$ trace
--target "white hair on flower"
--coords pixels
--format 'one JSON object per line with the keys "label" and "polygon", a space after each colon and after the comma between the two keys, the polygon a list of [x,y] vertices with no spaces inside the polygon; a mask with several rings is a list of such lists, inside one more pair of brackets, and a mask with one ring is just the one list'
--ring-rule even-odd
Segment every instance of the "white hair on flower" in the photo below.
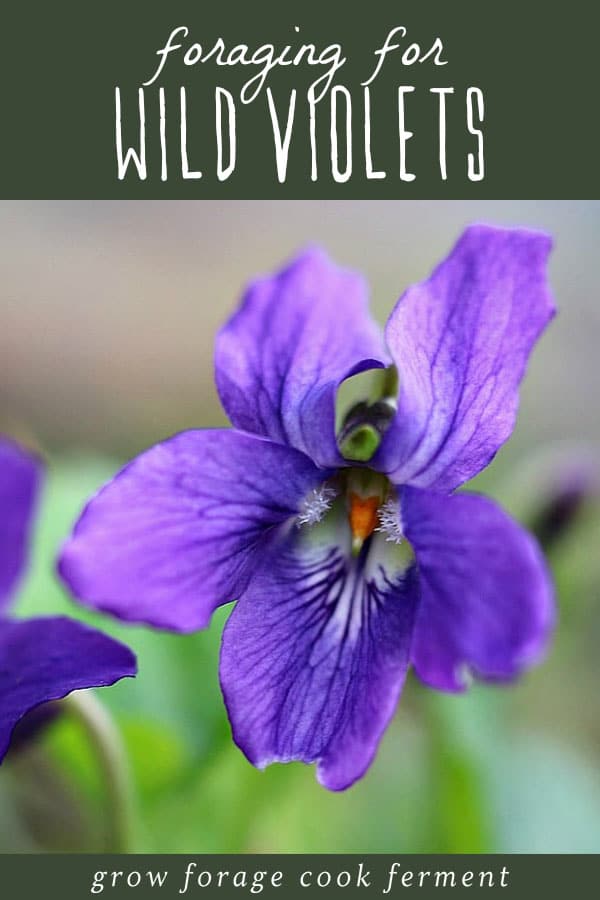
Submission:
{"label": "white hair on flower", "polygon": [[403,524],[398,496],[394,495],[388,498],[378,511],[379,525],[375,531],[385,534],[386,541],[400,544],[404,539]]}
{"label": "white hair on flower", "polygon": [[297,520],[297,525],[314,525],[321,521],[329,510],[336,496],[336,491],[330,486],[323,484],[313,490],[306,496],[302,502]]}

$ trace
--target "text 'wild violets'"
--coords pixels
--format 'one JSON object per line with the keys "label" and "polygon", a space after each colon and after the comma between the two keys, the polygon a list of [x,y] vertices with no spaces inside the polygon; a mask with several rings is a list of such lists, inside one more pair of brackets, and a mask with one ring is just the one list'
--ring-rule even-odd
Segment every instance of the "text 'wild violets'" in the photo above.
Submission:
{"label": "text 'wild violets'", "polygon": [[[223,634],[219,675],[235,741],[255,766],[295,760],[318,763],[318,778],[328,789],[345,789],[365,772],[396,706],[409,664],[427,685],[445,691],[462,691],[469,677],[509,679],[540,657],[552,627],[555,607],[546,567],[535,540],[489,499],[454,491],[484,468],[513,431],[519,388],[532,347],[555,312],[545,276],[550,240],[538,232],[471,226],[430,278],[408,289],[392,311],[383,336],[368,314],[366,285],[357,274],[338,268],[319,250],[308,250],[278,274],[256,280],[248,288],[238,311],[217,336],[215,382],[234,429],[186,431],[135,458],[89,502],[63,551],[59,570],[75,595],[85,603],[126,619],[180,632],[206,627],[216,606],[238,600]],[[353,374],[383,368],[380,397],[353,405],[336,435],[335,408],[338,386]]]}
{"label": "text 'wild violets'", "polygon": [[22,620],[7,617],[11,600],[26,567],[28,544],[41,477],[40,461],[11,441],[0,436],[0,762],[8,750],[13,730],[25,715],[44,703],[62,698],[74,690],[109,685],[122,678],[136,674],[136,662],[133,653],[121,643],[88,626],[63,616],[48,616]]}

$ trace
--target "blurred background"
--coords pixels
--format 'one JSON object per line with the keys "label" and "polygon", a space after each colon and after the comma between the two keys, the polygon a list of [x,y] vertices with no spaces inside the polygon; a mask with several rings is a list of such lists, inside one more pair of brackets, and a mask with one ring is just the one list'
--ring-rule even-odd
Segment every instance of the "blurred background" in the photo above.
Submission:
{"label": "blurred background", "polygon": [[[597,285],[600,202],[591,201],[65,202],[1,202],[0,212],[0,430],[40,450],[48,461],[48,476],[36,531],[31,569],[15,610],[20,616],[65,611],[122,638],[139,653],[139,678],[95,693],[121,735],[131,780],[129,849],[144,851],[600,851],[600,506],[598,495],[600,305]],[[274,268],[307,243],[322,243],[337,261],[365,272],[371,284],[374,315],[382,324],[405,286],[424,277],[449,250],[463,227],[474,221],[542,228],[556,238],[550,276],[560,313],[535,351],[522,391],[516,434],[474,486],[496,497],[543,540],[556,577],[561,621],[547,660],[513,686],[478,686],[460,697],[433,694],[410,678],[394,721],[366,778],[342,795],[329,794],[315,783],[313,769],[296,764],[256,772],[232,743],[217,678],[219,636],[229,609],[220,609],[209,631],[183,638],[129,626],[83,611],[65,595],[53,573],[53,558],[85,499],[131,455],[175,432],[191,427],[226,425],[213,383],[212,356],[215,332],[234,309],[245,281]],[[0,850],[109,850],[110,796],[93,745],[77,717],[61,709],[50,725],[15,747],[0,770]]]}

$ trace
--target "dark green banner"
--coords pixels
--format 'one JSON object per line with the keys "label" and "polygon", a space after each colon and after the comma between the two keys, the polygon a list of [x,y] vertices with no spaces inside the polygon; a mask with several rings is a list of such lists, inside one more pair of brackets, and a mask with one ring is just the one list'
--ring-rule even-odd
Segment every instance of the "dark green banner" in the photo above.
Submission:
{"label": "dark green banner", "polygon": [[413,894],[424,900],[449,893],[453,896],[502,896],[506,898],[528,898],[540,896],[569,896],[575,883],[577,898],[596,897],[600,864],[597,856],[415,855],[213,855],[202,856],[156,855],[3,856],[2,861],[2,889],[12,887],[20,896],[28,898],[59,896],[63,900],[78,900],[89,895],[120,900],[127,898],[226,898],[261,895],[265,897],[328,897],[333,895],[346,898],[397,897]]}
{"label": "dark green banner", "polygon": [[2,95],[3,131],[0,147],[0,196],[7,198],[541,198],[594,198],[598,190],[598,139],[595,7],[579,0],[561,6],[537,0],[494,3],[477,0],[410,0],[352,5],[338,0],[308,0],[296,5],[274,2],[175,2],[62,0],[51,4],[6,4],[3,13]]}

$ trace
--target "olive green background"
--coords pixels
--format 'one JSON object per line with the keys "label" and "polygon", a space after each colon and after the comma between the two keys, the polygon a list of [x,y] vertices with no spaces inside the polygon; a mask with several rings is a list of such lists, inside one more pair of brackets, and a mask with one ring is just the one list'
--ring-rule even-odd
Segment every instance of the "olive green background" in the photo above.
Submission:
{"label": "olive green background", "polygon": [[[299,5],[264,0],[210,3],[197,0],[103,0],[59,0],[53,3],[5,4],[2,13],[1,97],[3,129],[0,144],[0,196],[7,198],[504,198],[594,198],[598,190],[598,145],[595,5],[575,0],[566,5],[535,0],[409,0],[350,4],[339,0],[304,0]],[[285,110],[292,85],[300,90],[286,184],[277,183],[272,132],[264,93],[249,107],[238,106],[238,166],[230,179],[220,184],[215,177],[214,112],[212,99],[215,83],[235,91],[249,76],[249,68],[218,68],[211,63],[186,68],[175,55],[168,60],[162,78],[147,90],[148,178],[144,183],[131,175],[118,182],[114,141],[114,87],[123,88],[124,120],[134,126],[125,136],[136,134],[137,87],[155,71],[156,53],[176,25],[190,28],[189,40],[210,47],[219,35],[229,47],[241,42],[252,48],[267,42],[280,46],[300,39],[322,47],[333,41],[342,43],[348,61],[337,78],[353,92],[355,172],[349,182],[337,185],[328,173],[329,138],[328,103],[317,126],[321,173],[318,182],[310,182],[308,115],[301,97],[311,79],[303,68],[289,67],[273,71],[269,78],[277,103]],[[442,36],[448,66],[400,66],[399,54],[390,54],[372,90],[373,118],[372,144],[376,167],[388,170],[386,181],[366,181],[364,169],[361,83],[373,70],[374,52],[394,25],[405,25],[409,37],[427,48],[437,35]],[[475,141],[466,131],[464,95],[470,85],[481,87],[485,97],[485,180],[472,183],[466,177],[466,154]],[[415,135],[408,145],[409,167],[418,177],[410,184],[398,178],[397,85],[416,85],[407,102],[407,126]],[[178,96],[181,83],[188,88],[188,140],[190,165],[204,171],[201,181],[184,181],[177,172],[179,153]],[[430,87],[454,86],[456,95],[447,99],[448,181],[441,181],[437,161],[437,100]],[[170,173],[166,183],[159,178],[158,84],[166,90]]]}
{"label": "olive green background", "polygon": [[[597,857],[577,856],[431,855],[349,855],[265,854],[192,856],[188,855],[84,855],[70,857],[65,855],[37,856],[33,865],[29,857],[14,855],[2,856],[3,883],[18,887],[20,895],[27,898],[58,896],[63,900],[80,900],[87,895],[115,899],[149,897],[167,900],[183,896],[187,898],[276,897],[321,897],[360,898],[417,896],[422,900],[428,900],[449,894],[462,897],[485,896],[526,899],[535,896],[564,896],[577,882],[577,898],[597,897]],[[250,888],[200,888],[192,880],[185,894],[180,893],[188,863],[196,863],[195,873],[227,871],[232,875],[241,870],[248,872],[250,884],[254,872],[283,872],[283,878],[279,887],[264,886],[264,890],[251,893]],[[346,870],[354,875],[354,882],[345,888],[300,887],[299,880],[304,871],[312,871],[314,880],[324,870],[335,875]],[[418,888],[419,871],[456,873],[456,886],[435,887],[434,883]],[[163,887],[149,887],[146,872],[169,872]],[[370,876],[369,888],[356,886],[356,874],[361,863]],[[103,891],[92,894],[90,890],[96,872],[106,872]],[[479,872],[492,871],[494,878],[493,886],[480,888],[477,883]],[[390,866],[398,862],[400,870],[389,893],[383,894],[388,885]],[[141,872],[142,881],[139,887],[128,887],[125,881],[131,872]],[[409,870],[416,874],[412,887],[401,887],[401,875]],[[476,872],[472,887],[460,886],[462,873]],[[505,888],[500,886],[499,875],[504,866],[508,869]],[[114,889],[111,882],[113,872],[123,873],[116,879]]]}

